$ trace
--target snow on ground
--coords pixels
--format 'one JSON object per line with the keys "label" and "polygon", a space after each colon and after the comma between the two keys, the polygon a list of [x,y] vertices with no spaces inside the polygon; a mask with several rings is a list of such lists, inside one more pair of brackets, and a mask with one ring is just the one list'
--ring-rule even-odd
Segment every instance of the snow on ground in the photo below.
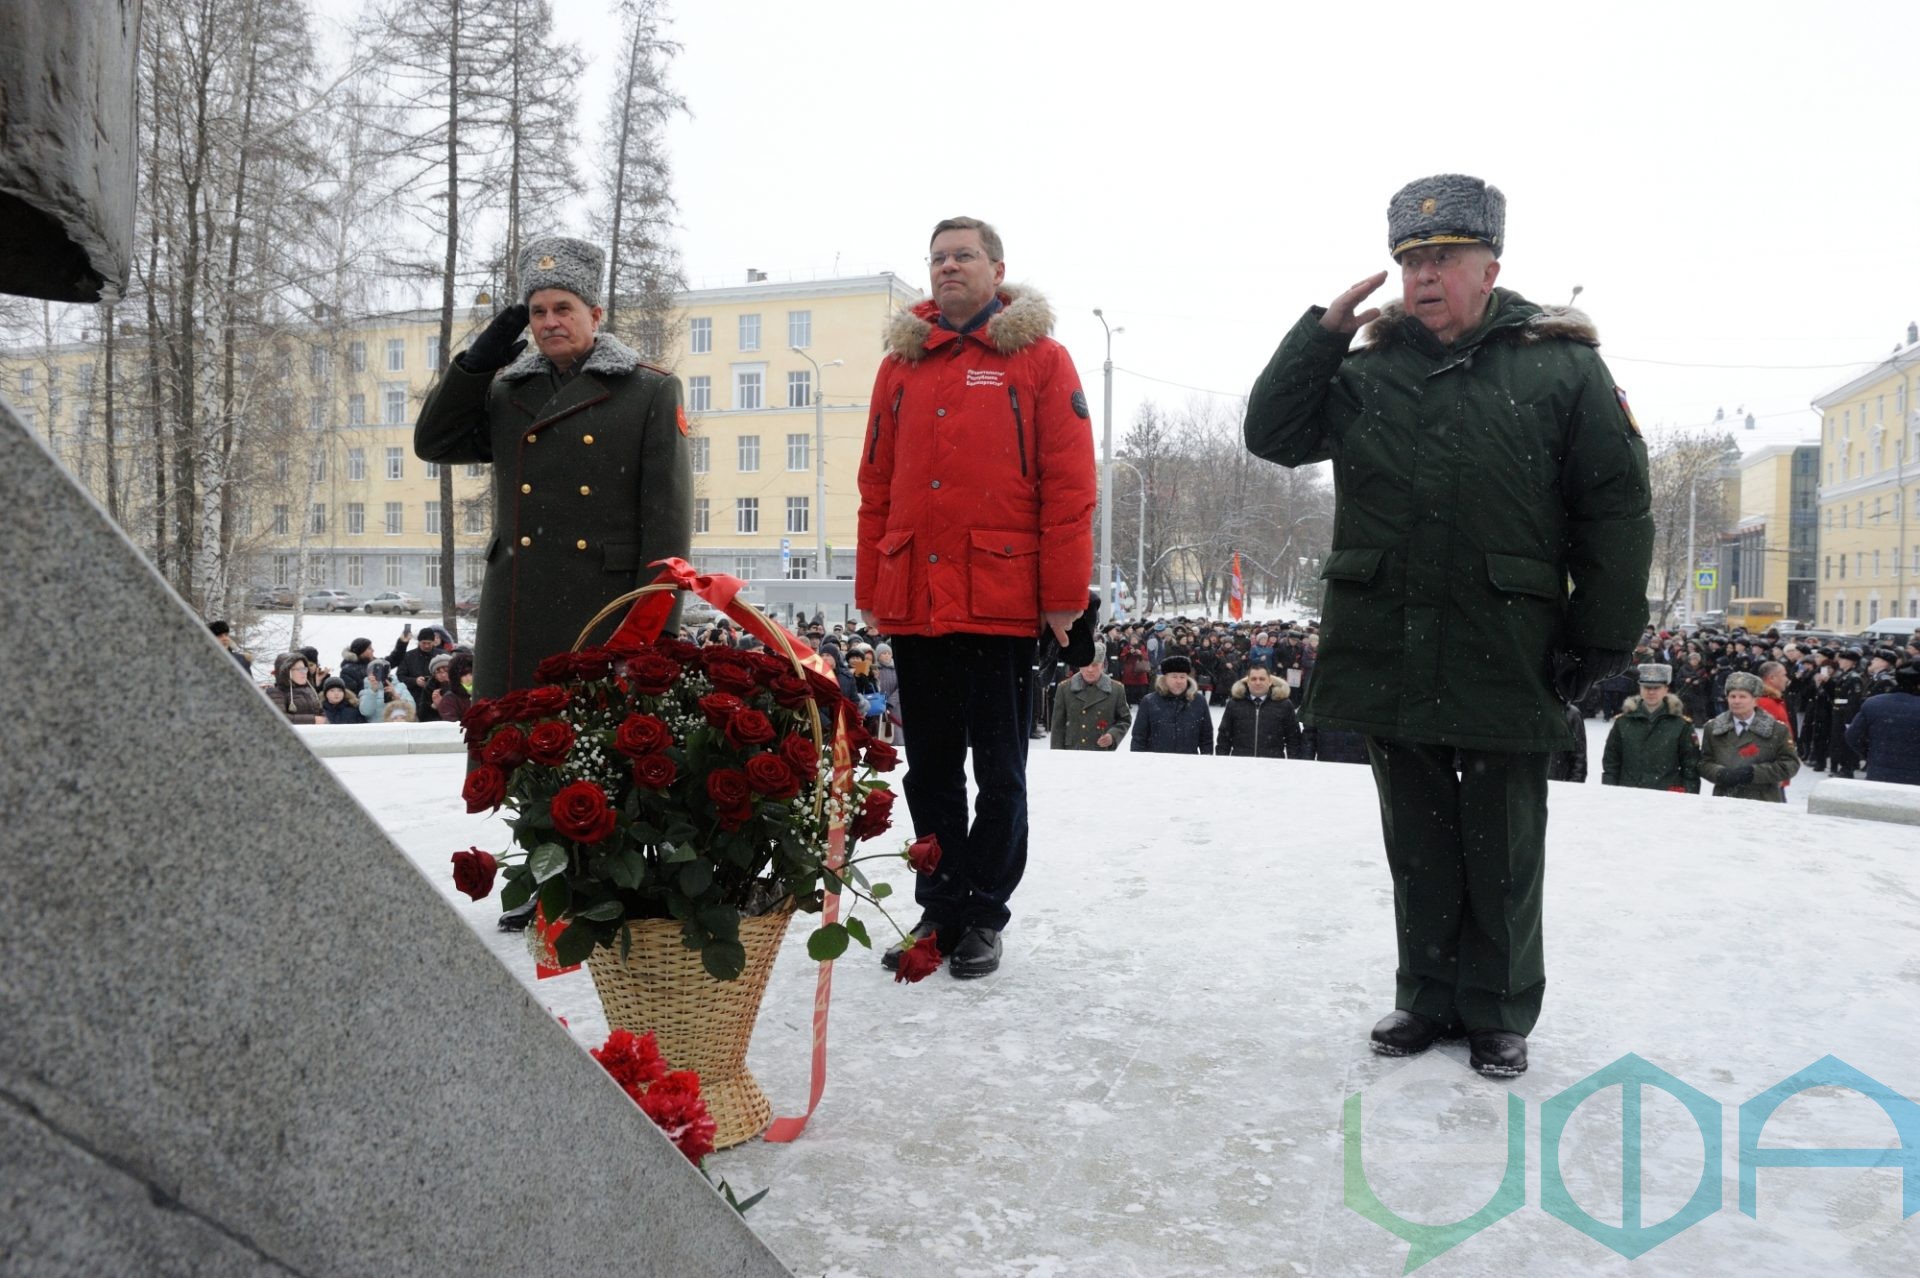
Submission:
{"label": "snow on ground", "polygon": [[[897,985],[858,947],[834,972],[828,1089],[810,1128],[792,1145],[753,1142],[712,1157],[710,1168],[744,1190],[771,1189],[747,1220],[798,1274],[987,1278],[991,1276],[1374,1275],[1399,1271],[1408,1245],[1346,1204],[1342,1114],[1360,1096],[1359,1165],[1380,1202],[1406,1220],[1445,1225],[1486,1206],[1501,1181],[1511,1096],[1523,1125],[1523,1203],[1425,1265],[1424,1274],[1907,1275],[1920,1271],[1920,1216],[1902,1221],[1896,1168],[1759,1169],[1757,1217],[1739,1211],[1739,1105],[1831,1053],[1905,1098],[1920,1098],[1920,832],[1750,802],[1554,784],[1545,916],[1550,984],[1529,1075],[1505,1085],[1471,1074],[1462,1042],[1405,1062],[1373,1056],[1365,1033],[1392,1004],[1392,912],[1370,776],[1363,766],[1037,751],[1032,755],[1033,841],[1001,972],[984,980]],[[503,822],[462,812],[459,755],[327,761],[476,933],[587,1046],[600,1042],[606,1025],[585,972],[536,983],[522,939],[493,930],[497,902],[473,903],[453,892],[447,858],[456,848],[505,846]],[[1635,1214],[1651,1226],[1673,1215],[1699,1187],[1713,1199],[1701,1220],[1631,1262],[1542,1207],[1542,1103],[1631,1053],[1700,1093],[1718,1159],[1703,1173],[1703,1136],[1682,1103],[1649,1085],[1641,1094],[1636,1157],[1623,1153],[1623,1090],[1601,1090],[1567,1122],[1555,1163],[1577,1208],[1618,1226],[1625,1182],[1645,1185]],[[815,974],[798,924],[782,948],[749,1059],[780,1114],[804,1109]],[[1785,1104],[1764,1131],[1768,1148],[1890,1146],[1890,1121],[1859,1095],[1825,1086]],[[878,875],[910,893],[903,867]]]}

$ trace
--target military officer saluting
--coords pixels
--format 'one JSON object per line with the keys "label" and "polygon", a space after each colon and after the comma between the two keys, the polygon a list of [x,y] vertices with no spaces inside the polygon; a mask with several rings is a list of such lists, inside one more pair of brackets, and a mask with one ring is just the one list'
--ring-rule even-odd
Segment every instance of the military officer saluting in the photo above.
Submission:
{"label": "military officer saluting", "polygon": [[1474,1069],[1499,1078],[1522,1073],[1545,987],[1542,910],[1548,755],[1571,745],[1561,705],[1625,666],[1646,620],[1644,594],[1652,542],[1646,448],[1600,355],[1593,326],[1577,310],[1539,306],[1496,284],[1504,241],[1505,196],[1475,177],[1440,175],[1409,183],[1390,200],[1388,246],[1403,281],[1400,301],[1355,314],[1388,273],[1373,274],[1295,324],[1253,387],[1244,431],[1252,453],[1290,467],[1332,460],[1337,505],[1318,660],[1302,711],[1308,726],[1364,733],[1376,782],[1398,926],[1395,1011],[1372,1029],[1373,1048],[1405,1056],[1465,1031]]}
{"label": "military officer saluting", "polygon": [[[522,300],[506,309],[450,364],[423,404],[414,437],[416,455],[438,464],[493,463],[494,518],[476,635],[474,694],[486,698],[533,684],[533,670],[544,657],[569,649],[584,624],[610,600],[653,578],[652,561],[689,554],[693,482],[679,380],[649,363],[612,334],[599,332],[603,253],[578,238],[545,237],[527,244],[519,260]],[[533,348],[519,337],[530,328]]]}

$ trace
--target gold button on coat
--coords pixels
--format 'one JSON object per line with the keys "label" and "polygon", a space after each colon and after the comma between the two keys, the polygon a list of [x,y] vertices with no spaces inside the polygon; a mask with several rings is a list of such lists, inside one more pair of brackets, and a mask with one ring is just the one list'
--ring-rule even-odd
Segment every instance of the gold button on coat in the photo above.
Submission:
{"label": "gold button on coat", "polygon": [[576,541],[576,549],[581,550],[585,550],[588,544],[586,540],[582,539]]}
{"label": "gold button on coat", "polygon": [[590,495],[591,491],[590,486],[582,485],[579,490],[580,494],[584,496]]}
{"label": "gold button on coat", "polygon": [[590,434],[585,434],[582,439],[583,444],[591,446],[594,442],[594,437]]}
{"label": "gold button on coat", "polygon": [[530,536],[523,536],[519,539],[521,547],[531,546],[531,540]]}
{"label": "gold button on coat", "polygon": [[530,434],[526,436],[526,443],[537,442],[538,434]]}
{"label": "gold button on coat", "polygon": [[532,491],[531,485],[527,483],[523,483],[520,488],[521,493],[528,494]]}

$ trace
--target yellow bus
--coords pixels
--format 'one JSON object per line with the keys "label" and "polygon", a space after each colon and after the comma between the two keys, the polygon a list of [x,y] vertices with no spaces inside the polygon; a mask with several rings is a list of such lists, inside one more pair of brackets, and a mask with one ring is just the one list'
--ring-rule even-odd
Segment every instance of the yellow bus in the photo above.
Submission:
{"label": "yellow bus", "polygon": [[1784,605],[1778,601],[1756,598],[1737,598],[1729,601],[1726,607],[1723,625],[1729,631],[1742,627],[1750,634],[1759,634],[1777,625],[1785,619]]}

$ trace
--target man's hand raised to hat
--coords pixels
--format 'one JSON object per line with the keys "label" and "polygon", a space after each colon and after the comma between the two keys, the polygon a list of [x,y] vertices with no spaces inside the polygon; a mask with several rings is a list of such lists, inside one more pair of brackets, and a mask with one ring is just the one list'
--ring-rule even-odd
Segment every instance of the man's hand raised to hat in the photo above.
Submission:
{"label": "man's hand raised to hat", "polygon": [[1357,283],[1334,299],[1320,319],[1321,326],[1329,331],[1345,334],[1353,334],[1362,326],[1378,318],[1382,311],[1378,308],[1371,308],[1356,315],[1355,308],[1385,283],[1388,276],[1387,271],[1381,271]]}
{"label": "man's hand raised to hat", "polygon": [[529,323],[529,308],[523,302],[503,309],[457,359],[468,372],[483,373],[496,371],[512,363],[526,347],[526,341],[518,337]]}

